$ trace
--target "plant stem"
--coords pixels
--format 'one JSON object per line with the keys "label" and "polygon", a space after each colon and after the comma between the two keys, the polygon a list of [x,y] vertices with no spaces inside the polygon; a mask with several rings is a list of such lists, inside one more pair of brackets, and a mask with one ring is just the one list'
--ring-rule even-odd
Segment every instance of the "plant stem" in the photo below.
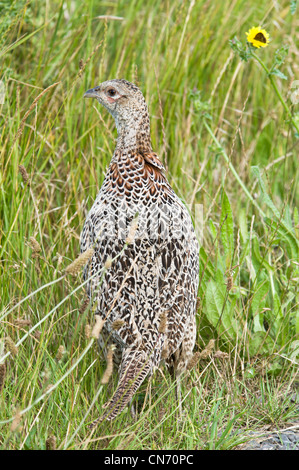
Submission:
{"label": "plant stem", "polygon": [[299,127],[295,120],[294,119],[292,114],[290,110],[282,96],[273,77],[273,76],[270,71],[261,59],[253,52],[252,51],[252,56],[258,61],[265,71],[266,72],[269,79],[276,94],[278,98],[282,104],[293,125],[298,133],[299,135]]}
{"label": "plant stem", "polygon": [[246,195],[258,210],[262,216],[263,217],[265,217],[265,214],[261,208],[258,204],[254,199],[240,178],[237,172],[231,162],[223,147],[222,147],[220,143],[214,134],[212,130],[206,121],[207,120],[204,120],[204,124],[209,133],[214,141],[221,152],[235,178],[243,190]]}

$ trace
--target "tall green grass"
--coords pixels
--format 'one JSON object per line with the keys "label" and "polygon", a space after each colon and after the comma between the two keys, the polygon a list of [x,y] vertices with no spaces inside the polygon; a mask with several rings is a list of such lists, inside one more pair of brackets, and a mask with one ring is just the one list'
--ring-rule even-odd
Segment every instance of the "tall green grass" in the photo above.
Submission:
{"label": "tall green grass", "polygon": [[[251,26],[263,24],[272,38],[270,46],[256,52],[270,68],[276,50],[285,43],[291,47],[280,70],[288,79],[275,78],[279,90],[295,117],[299,110],[290,100],[292,78],[298,78],[298,13],[292,15],[289,0],[280,3],[229,1],[113,1],[64,2],[1,1],[0,37],[0,78],[4,84],[5,99],[0,108],[1,159],[0,164],[1,203],[0,208],[1,297],[0,354],[5,356],[5,376],[0,395],[0,441],[3,448],[28,449],[45,448],[47,439],[53,434],[58,448],[101,448],[158,449],[233,448],[245,440],[247,429],[289,426],[299,415],[290,398],[296,385],[299,353],[298,262],[298,138],[264,71],[256,61],[242,62],[230,47],[229,40],[236,36],[245,43],[245,33]],[[153,146],[167,166],[168,177],[173,187],[194,213],[196,203],[203,206],[203,237],[200,255],[201,277],[199,290],[197,351],[205,351],[210,339],[215,340],[214,347],[203,354],[183,382],[184,414],[178,419],[173,384],[165,369],[158,371],[151,382],[143,385],[134,402],[139,412],[135,423],[126,411],[112,423],[103,423],[92,433],[86,425],[102,413],[102,405],[111,395],[117,376],[104,388],[100,383],[105,366],[94,342],[86,333],[86,325],[94,325],[92,312],[83,309],[84,295],[81,276],[64,276],[64,270],[79,254],[79,237],[85,217],[99,189],[114,149],[116,132],[113,120],[104,109],[83,100],[85,90],[109,78],[124,78],[139,84],[149,105]],[[56,356],[61,345],[65,354]]]}

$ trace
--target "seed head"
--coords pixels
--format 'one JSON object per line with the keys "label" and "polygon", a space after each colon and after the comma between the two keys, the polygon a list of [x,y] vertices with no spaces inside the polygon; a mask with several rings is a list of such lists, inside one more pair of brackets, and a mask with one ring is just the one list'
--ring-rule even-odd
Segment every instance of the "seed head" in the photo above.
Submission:
{"label": "seed head", "polygon": [[225,359],[229,357],[229,354],[220,350],[216,351],[214,354],[214,358],[216,358]]}
{"label": "seed head", "polygon": [[111,267],[112,263],[112,258],[110,257],[108,257],[104,265],[105,269],[109,269]]}
{"label": "seed head", "polygon": [[33,332],[33,336],[38,340],[39,340],[42,334],[40,330],[36,330]]}
{"label": "seed head", "polygon": [[125,243],[129,245],[133,243],[137,229],[138,229],[138,217],[135,217],[132,222],[130,226],[128,235],[125,241]]}
{"label": "seed head", "polygon": [[91,335],[94,338],[98,339],[101,331],[105,322],[99,315],[95,315],[95,324],[92,330]]}
{"label": "seed head", "polygon": [[197,363],[199,359],[201,354],[200,352],[196,352],[192,357],[189,362],[187,366],[187,369],[190,370],[194,368]]}
{"label": "seed head", "polygon": [[29,240],[31,248],[32,248],[34,254],[35,253],[39,253],[41,251],[41,247],[39,243],[37,241],[32,235]]}
{"label": "seed head", "polygon": [[56,450],[56,437],[53,435],[49,436],[46,440],[46,449],[49,450]]}
{"label": "seed head", "polygon": [[79,313],[82,315],[85,311],[88,306],[90,301],[89,298],[86,298],[83,302],[80,308],[79,309]]}
{"label": "seed head", "polygon": [[15,415],[11,425],[11,432],[15,432],[19,426],[21,421],[21,414],[19,410],[18,410]]}
{"label": "seed head", "polygon": [[93,248],[89,248],[83,253],[78,256],[65,270],[66,273],[74,275],[78,273],[81,269],[90,259],[93,255],[94,254],[94,250]]}
{"label": "seed head", "polygon": [[159,333],[164,333],[166,332],[167,324],[167,312],[162,312],[160,316],[160,318]]}
{"label": "seed head", "polygon": [[11,338],[12,337],[7,336],[6,339],[6,344],[8,349],[13,356],[17,356],[18,352],[18,349],[15,344]]}
{"label": "seed head", "polygon": [[113,352],[115,348],[115,346],[113,343],[109,348],[107,354],[107,367],[103,375],[101,382],[101,384],[107,384],[112,374],[113,368]]}
{"label": "seed head", "polygon": [[125,323],[124,320],[120,319],[115,320],[112,324],[112,328],[113,330],[117,330],[121,328],[121,326]]}
{"label": "seed head", "polygon": [[200,352],[200,358],[206,359],[204,358],[206,358],[213,352],[215,344],[215,340],[213,339],[211,339],[208,344],[204,350]]}
{"label": "seed head", "polygon": [[65,353],[65,349],[63,345],[60,345],[57,352],[56,356],[56,360],[59,361],[60,361]]}
{"label": "seed head", "polygon": [[162,350],[161,357],[162,360],[167,358],[169,355],[169,349],[166,347]]}
{"label": "seed head", "polygon": [[87,339],[89,339],[91,335],[91,326],[88,324],[86,324],[85,327],[85,335]]}
{"label": "seed head", "polygon": [[5,382],[6,372],[6,365],[5,363],[1,363],[0,366],[0,393],[2,390]]}
{"label": "seed head", "polygon": [[26,169],[23,165],[19,165],[19,171],[23,179],[24,183],[27,183],[28,179],[29,181],[29,176]]}
{"label": "seed head", "polygon": [[233,277],[231,276],[230,275],[227,279],[226,287],[227,291],[230,291],[232,289],[233,285]]}
{"label": "seed head", "polygon": [[31,320],[29,319],[23,319],[17,318],[19,319],[16,319],[14,323],[15,323],[15,325],[20,327],[31,326],[32,324]]}

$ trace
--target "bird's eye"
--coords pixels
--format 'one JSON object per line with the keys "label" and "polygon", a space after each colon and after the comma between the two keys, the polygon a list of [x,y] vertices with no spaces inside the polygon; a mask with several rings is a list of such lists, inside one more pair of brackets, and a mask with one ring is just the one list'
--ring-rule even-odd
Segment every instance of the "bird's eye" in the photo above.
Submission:
{"label": "bird's eye", "polygon": [[111,88],[107,90],[107,94],[111,97],[115,96],[116,94],[116,90],[113,88]]}

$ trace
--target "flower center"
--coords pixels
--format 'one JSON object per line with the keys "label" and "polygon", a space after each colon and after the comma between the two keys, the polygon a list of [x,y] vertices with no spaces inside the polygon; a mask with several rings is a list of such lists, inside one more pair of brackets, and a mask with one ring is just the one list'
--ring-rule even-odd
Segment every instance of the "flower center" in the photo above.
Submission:
{"label": "flower center", "polygon": [[260,42],[265,43],[267,42],[265,36],[263,35],[264,34],[260,32],[256,34],[254,38],[254,40],[256,40]]}

